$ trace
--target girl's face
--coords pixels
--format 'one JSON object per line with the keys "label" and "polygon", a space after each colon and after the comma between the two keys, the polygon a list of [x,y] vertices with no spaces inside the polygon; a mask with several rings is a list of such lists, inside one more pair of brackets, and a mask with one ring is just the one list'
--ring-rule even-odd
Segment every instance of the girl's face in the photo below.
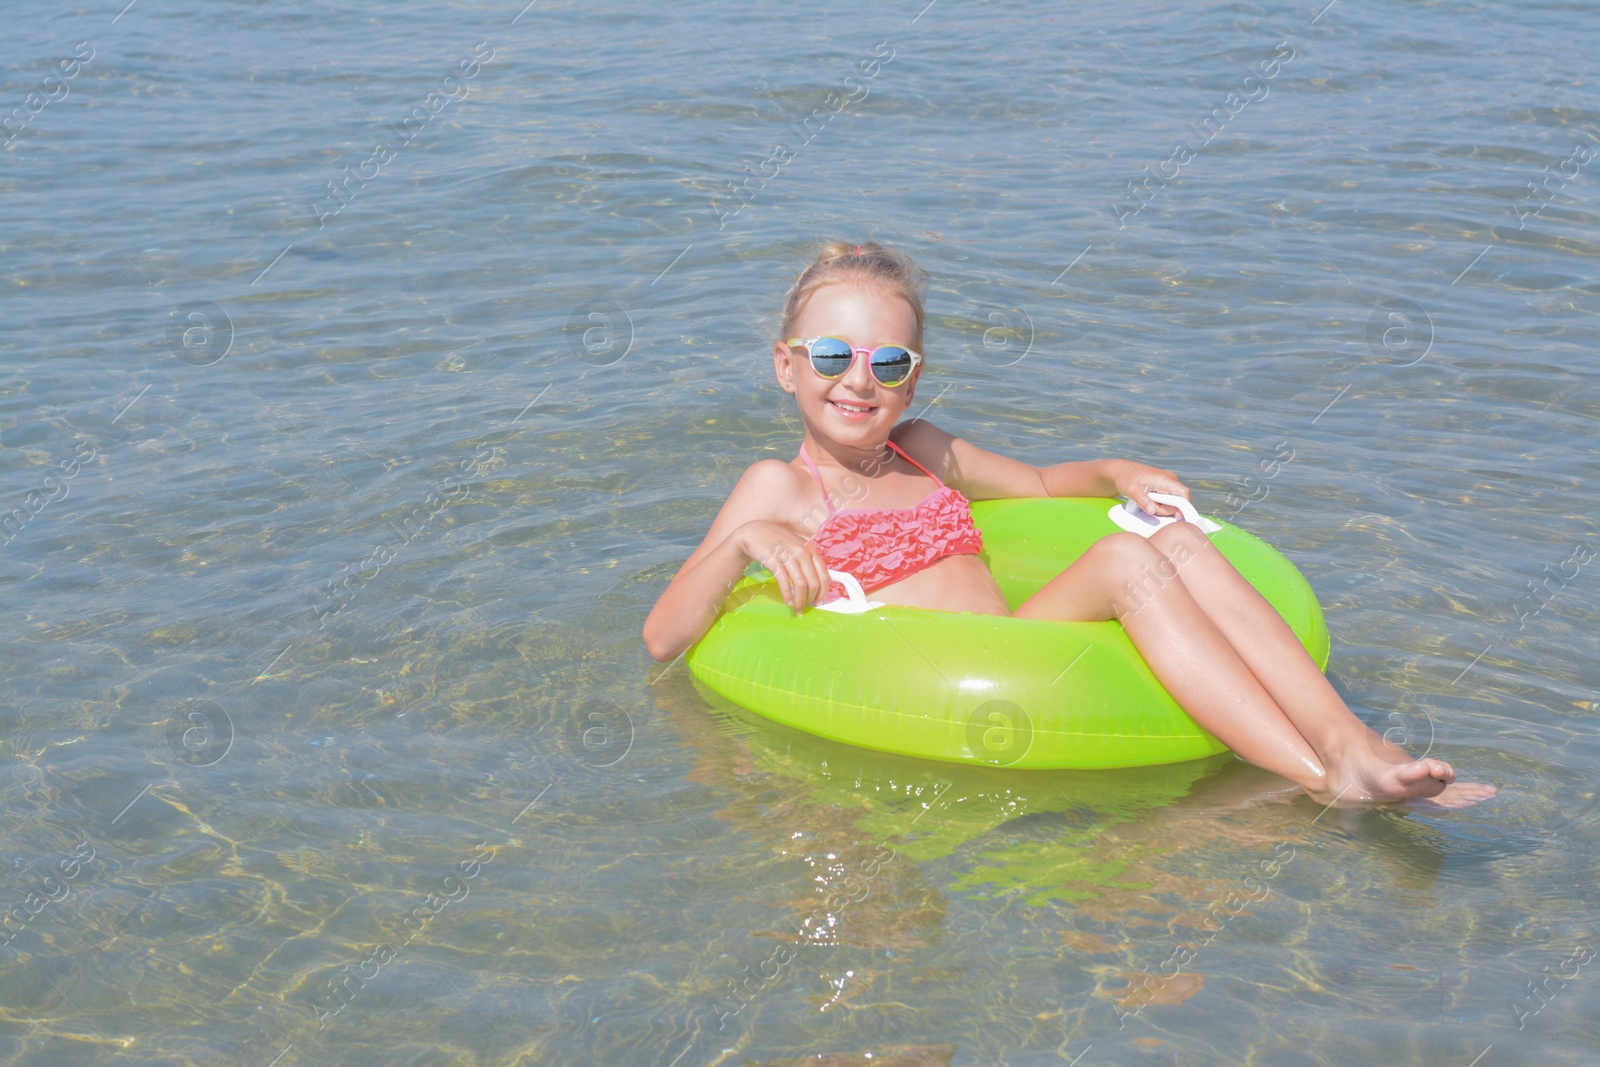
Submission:
{"label": "girl's face", "polygon": [[[784,339],[774,345],[774,365],[781,388],[796,395],[804,421],[813,433],[845,445],[878,449],[911,402],[920,367],[908,379],[892,388],[883,386],[872,374],[866,358],[858,355],[848,371],[837,379],[824,379],[814,371],[804,346],[790,347]],[[878,284],[841,281],[829,284],[814,292],[793,325],[790,336],[800,338],[839,336],[858,348],[871,349],[888,344],[917,349],[915,314],[903,297]]]}

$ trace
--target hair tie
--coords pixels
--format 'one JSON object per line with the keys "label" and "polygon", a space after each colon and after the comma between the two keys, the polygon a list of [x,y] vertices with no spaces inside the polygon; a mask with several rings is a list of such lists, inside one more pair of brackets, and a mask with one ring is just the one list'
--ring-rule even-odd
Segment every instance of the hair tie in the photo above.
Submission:
{"label": "hair tie", "polygon": [[856,255],[859,256],[862,254],[862,247],[859,243],[856,247]]}

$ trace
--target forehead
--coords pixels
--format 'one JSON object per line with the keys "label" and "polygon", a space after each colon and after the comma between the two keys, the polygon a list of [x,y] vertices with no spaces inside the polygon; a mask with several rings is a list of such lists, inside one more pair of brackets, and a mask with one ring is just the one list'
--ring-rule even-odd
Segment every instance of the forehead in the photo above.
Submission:
{"label": "forehead", "polygon": [[807,326],[831,332],[855,330],[871,333],[904,334],[907,340],[915,334],[915,313],[906,299],[892,288],[875,282],[850,279],[831,282],[817,289],[806,302],[796,320],[796,327]]}

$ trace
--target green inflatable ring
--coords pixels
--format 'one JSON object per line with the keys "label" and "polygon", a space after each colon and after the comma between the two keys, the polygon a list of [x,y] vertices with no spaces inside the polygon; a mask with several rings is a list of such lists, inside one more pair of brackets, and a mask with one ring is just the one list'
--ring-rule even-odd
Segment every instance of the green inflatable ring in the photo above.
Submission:
{"label": "green inflatable ring", "polygon": [[[850,745],[934,759],[1033,768],[1110,768],[1173,763],[1210,756],[1226,748],[1191,719],[1161,687],[1117,622],[1062,623],[890,606],[850,615],[810,609],[796,618],[785,606],[770,575],[743,579],[718,619],[686,659],[696,679],[731,701],[781,723]],[[1106,515],[1113,501],[1090,497],[979,501],[971,510],[985,542],[983,557],[1011,607],[1018,605],[1100,538],[1118,529]],[[1210,540],[1280,613],[1320,668],[1326,667],[1330,643],[1323,614],[1306,580],[1280,552],[1243,530],[1224,524]]]}

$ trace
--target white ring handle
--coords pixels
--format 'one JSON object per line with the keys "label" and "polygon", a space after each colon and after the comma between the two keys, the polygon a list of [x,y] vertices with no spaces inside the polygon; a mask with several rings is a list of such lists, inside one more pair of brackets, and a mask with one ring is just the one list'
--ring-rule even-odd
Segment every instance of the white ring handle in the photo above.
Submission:
{"label": "white ring handle", "polygon": [[1179,510],[1179,516],[1156,516],[1146,512],[1130,499],[1124,504],[1114,504],[1108,512],[1108,517],[1122,529],[1148,537],[1158,530],[1175,522],[1184,521],[1195,525],[1207,535],[1218,532],[1222,527],[1215,522],[1199,514],[1190,501],[1180,496],[1152,491],[1148,496],[1154,501],[1170,505]]}
{"label": "white ring handle", "polygon": [[1202,532],[1209,533],[1217,532],[1220,528],[1217,524],[1201,516],[1191,502],[1186,498],[1173,494],[1150,492],[1149,496],[1152,500],[1170,505],[1177,508],[1185,521],[1193,523],[1201,528]]}
{"label": "white ring handle", "polygon": [[829,569],[830,578],[840,583],[847,590],[845,598],[817,604],[817,608],[831,612],[847,614],[859,614],[883,606],[881,603],[868,601],[861,585],[854,576],[846,572]]}

